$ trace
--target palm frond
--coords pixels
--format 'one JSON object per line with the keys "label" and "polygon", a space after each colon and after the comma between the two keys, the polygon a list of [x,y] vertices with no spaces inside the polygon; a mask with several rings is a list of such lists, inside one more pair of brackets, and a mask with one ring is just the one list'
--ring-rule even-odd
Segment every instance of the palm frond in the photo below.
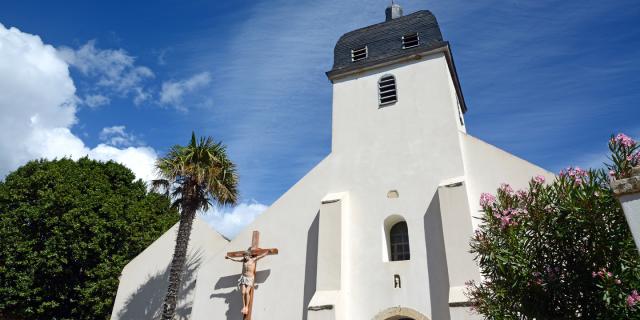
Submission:
{"label": "palm frond", "polygon": [[174,145],[166,155],[156,161],[156,170],[160,177],[169,183],[162,185],[172,189],[168,193],[174,200],[175,206],[185,210],[185,205],[193,206],[197,209],[206,210],[212,205],[232,205],[237,202],[238,192],[237,186],[238,180],[235,166],[228,157],[226,151],[226,146],[220,142],[215,142],[212,137],[203,137],[197,138],[194,131],[187,146]]}
{"label": "palm frond", "polygon": [[168,180],[166,179],[157,179],[151,181],[151,189],[152,191],[163,195],[168,197],[169,195],[170,184]]}

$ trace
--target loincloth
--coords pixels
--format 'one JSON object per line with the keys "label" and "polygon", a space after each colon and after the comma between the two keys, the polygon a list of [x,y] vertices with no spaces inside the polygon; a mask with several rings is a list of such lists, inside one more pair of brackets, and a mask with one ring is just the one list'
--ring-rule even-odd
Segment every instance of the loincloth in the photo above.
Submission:
{"label": "loincloth", "polygon": [[241,276],[238,280],[238,284],[237,285],[238,289],[242,289],[240,288],[244,285],[248,287],[254,287],[254,279],[253,277],[249,277],[242,275]]}

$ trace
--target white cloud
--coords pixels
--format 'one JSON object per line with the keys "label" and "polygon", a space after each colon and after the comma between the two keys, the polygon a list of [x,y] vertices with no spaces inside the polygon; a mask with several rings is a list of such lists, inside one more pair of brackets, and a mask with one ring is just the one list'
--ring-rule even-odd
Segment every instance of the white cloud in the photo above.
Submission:
{"label": "white cloud", "polygon": [[[38,36],[22,32],[15,28],[7,29],[0,23],[0,110],[3,114],[0,118],[0,176],[4,175],[30,160],[40,158],[55,158],[68,157],[76,159],[87,155],[91,158],[101,160],[114,160],[131,168],[137,177],[147,180],[153,178],[153,163],[157,156],[156,152],[148,147],[130,147],[122,149],[104,144],[99,145],[93,149],[86,146],[80,138],[72,133],[70,129],[76,122],[76,104],[79,99],[75,95],[76,88],[68,70],[69,66],[53,46],[44,44]],[[93,68],[87,65],[80,64],[85,68]]]}
{"label": "white cloud", "polygon": [[100,140],[111,146],[131,146],[135,144],[139,144],[139,139],[134,135],[126,132],[126,126],[113,126],[103,128],[99,136]]}
{"label": "white cloud", "polygon": [[155,160],[159,157],[153,148],[147,147],[129,147],[122,149],[100,143],[98,146],[90,150],[88,154],[90,158],[104,161],[113,160],[126,166],[132,170],[136,175],[136,177],[145,181],[149,181],[155,178],[154,168]]}
{"label": "white cloud", "polygon": [[182,105],[184,94],[192,92],[209,84],[211,80],[210,74],[207,72],[203,72],[194,75],[188,79],[176,81],[165,81],[162,85],[162,89],[160,93],[160,103],[167,105],[171,105],[179,109],[184,109]]}
{"label": "white cloud", "polygon": [[154,73],[148,68],[144,66],[139,66],[135,64],[135,58],[122,49],[98,49],[95,45],[95,40],[91,40],[77,50],[63,46],[59,50],[60,57],[70,65],[76,68],[84,75],[95,79],[98,87],[105,89],[121,96],[132,96],[134,103],[139,104],[150,98],[151,94],[145,86],[145,81],[154,77]]}
{"label": "white cloud", "polygon": [[99,94],[95,94],[91,95],[86,95],[83,100],[83,103],[90,107],[91,108],[96,108],[110,103],[110,99],[107,97],[103,95]]}
{"label": "white cloud", "polygon": [[220,208],[214,207],[202,215],[202,218],[206,221],[216,230],[228,238],[233,239],[242,229],[255,220],[255,218],[266,210],[269,207],[255,201],[239,203],[238,205],[232,208]]}

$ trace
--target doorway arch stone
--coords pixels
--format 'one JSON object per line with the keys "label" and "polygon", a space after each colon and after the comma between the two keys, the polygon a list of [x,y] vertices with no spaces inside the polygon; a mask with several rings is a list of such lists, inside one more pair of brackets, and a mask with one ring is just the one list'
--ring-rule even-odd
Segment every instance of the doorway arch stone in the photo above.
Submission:
{"label": "doorway arch stone", "polygon": [[384,310],[377,314],[372,320],[397,320],[401,319],[408,318],[416,320],[430,320],[428,317],[415,310],[410,308],[403,307],[397,306],[399,307],[392,307]]}

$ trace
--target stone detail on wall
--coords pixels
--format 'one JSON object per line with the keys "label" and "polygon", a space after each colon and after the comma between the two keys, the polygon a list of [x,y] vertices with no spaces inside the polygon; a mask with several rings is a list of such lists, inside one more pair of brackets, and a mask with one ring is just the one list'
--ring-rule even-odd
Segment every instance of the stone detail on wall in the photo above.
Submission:
{"label": "stone detail on wall", "polygon": [[611,186],[616,196],[620,196],[622,195],[640,192],[640,167],[636,167],[632,169],[632,173],[631,177],[625,179],[613,180],[611,182]]}
{"label": "stone detail on wall", "polygon": [[392,307],[384,310],[376,315],[372,320],[388,320],[401,319],[406,317],[417,320],[429,320],[429,318],[415,310],[408,308],[397,306],[399,307]]}

